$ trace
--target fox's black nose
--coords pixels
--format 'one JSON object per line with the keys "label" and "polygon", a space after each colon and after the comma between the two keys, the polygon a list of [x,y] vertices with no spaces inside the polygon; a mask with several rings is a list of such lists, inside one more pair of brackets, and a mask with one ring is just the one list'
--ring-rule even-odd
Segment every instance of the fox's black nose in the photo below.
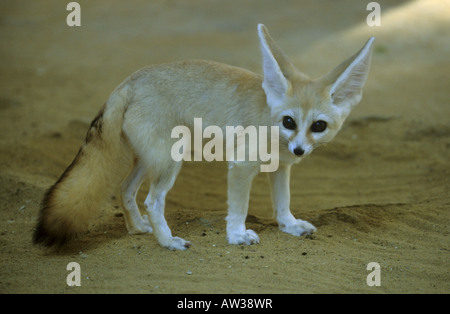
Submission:
{"label": "fox's black nose", "polygon": [[302,156],[304,154],[304,150],[302,148],[298,147],[293,150],[295,151],[293,151],[296,156]]}

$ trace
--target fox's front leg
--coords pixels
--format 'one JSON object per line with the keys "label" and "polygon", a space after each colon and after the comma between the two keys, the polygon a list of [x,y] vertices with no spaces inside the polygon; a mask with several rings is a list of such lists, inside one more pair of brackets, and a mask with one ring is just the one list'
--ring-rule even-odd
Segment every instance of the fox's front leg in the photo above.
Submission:
{"label": "fox's front leg", "polygon": [[247,215],[251,185],[254,177],[259,171],[259,165],[253,165],[234,163],[230,163],[228,173],[228,214],[226,218],[227,224],[227,236],[229,244],[245,244],[249,245],[255,243],[259,243],[259,236],[252,230],[247,230],[245,226],[245,222]]}
{"label": "fox's front leg", "polygon": [[310,234],[316,231],[316,228],[308,222],[300,219],[296,219],[292,214],[290,210],[290,171],[291,165],[287,164],[280,164],[276,172],[270,172],[269,176],[274,213],[280,229],[282,231],[292,235],[298,236]]}

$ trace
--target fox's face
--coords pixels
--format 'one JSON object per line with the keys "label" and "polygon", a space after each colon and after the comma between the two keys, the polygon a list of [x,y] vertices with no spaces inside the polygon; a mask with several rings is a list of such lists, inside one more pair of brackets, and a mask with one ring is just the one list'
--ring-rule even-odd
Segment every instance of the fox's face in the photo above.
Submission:
{"label": "fox's face", "polygon": [[273,113],[280,130],[280,146],[284,146],[290,153],[298,157],[306,156],[319,146],[329,142],[333,139],[340,129],[345,118],[340,110],[332,105],[330,97],[326,97],[326,93],[321,93],[314,82],[310,82],[305,85],[301,84],[299,89],[290,96],[286,97],[285,104]]}
{"label": "fox's face", "polygon": [[280,150],[286,150],[294,156],[300,157],[310,154],[316,147],[329,142],[335,137],[350,112],[360,101],[362,97],[362,89],[366,81],[369,69],[373,39],[372,37],[360,51],[323,77],[313,80],[301,72],[290,62],[282,51],[276,45],[263,25],[259,25],[258,29],[262,48],[264,77],[263,86],[273,119],[279,127],[280,145]]}

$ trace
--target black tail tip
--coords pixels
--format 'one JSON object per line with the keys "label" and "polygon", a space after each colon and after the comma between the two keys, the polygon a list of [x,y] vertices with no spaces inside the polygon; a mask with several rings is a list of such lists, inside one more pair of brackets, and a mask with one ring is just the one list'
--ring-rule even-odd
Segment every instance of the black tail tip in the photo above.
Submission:
{"label": "black tail tip", "polygon": [[75,237],[66,233],[61,233],[57,234],[48,230],[48,228],[45,228],[41,220],[37,225],[34,231],[32,239],[34,245],[40,245],[44,247],[53,247],[58,248],[66,244]]}

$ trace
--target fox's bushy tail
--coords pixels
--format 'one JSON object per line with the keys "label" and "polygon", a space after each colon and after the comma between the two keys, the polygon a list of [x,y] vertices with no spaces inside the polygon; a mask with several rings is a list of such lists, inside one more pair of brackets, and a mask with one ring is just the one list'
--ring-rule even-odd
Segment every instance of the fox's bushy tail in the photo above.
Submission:
{"label": "fox's bushy tail", "polygon": [[92,122],[83,144],[75,158],[58,180],[45,194],[39,218],[33,237],[33,243],[48,246],[61,246],[82,232],[86,230],[90,219],[95,217],[103,201],[107,200],[115,191],[122,180],[126,175],[130,168],[133,156],[127,140],[122,131],[123,120],[127,105],[127,87],[119,86],[111,95],[103,108]]}

